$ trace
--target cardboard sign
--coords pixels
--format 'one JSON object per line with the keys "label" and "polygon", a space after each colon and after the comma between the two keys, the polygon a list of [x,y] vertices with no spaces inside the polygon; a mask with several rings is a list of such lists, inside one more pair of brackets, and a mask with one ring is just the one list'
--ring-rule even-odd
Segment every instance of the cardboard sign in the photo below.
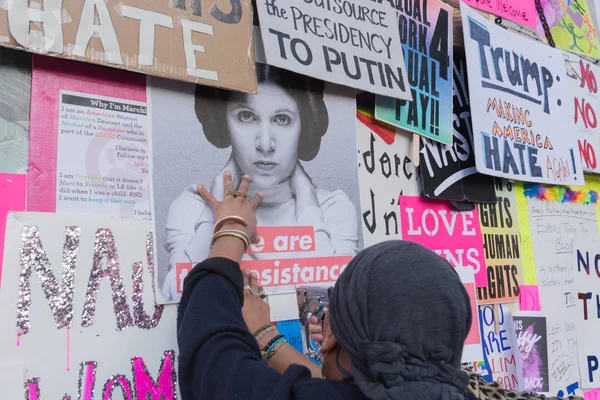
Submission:
{"label": "cardboard sign", "polygon": [[113,398],[134,399],[162,398],[172,400],[178,398],[177,375],[176,308],[154,305],[154,264],[150,221],[45,213],[13,213],[8,222],[2,286],[0,292],[0,349],[3,363],[25,366],[25,382],[20,380],[21,396],[31,400],[74,398],[89,399],[109,399]]}
{"label": "cardboard sign", "polygon": [[0,45],[58,57],[82,61],[154,75],[247,92],[256,92],[256,80],[251,42],[252,26],[251,0],[239,0],[204,2],[200,0],[182,1],[149,2],[144,0],[129,0],[126,5],[117,0],[44,0],[42,6],[25,0],[8,1],[5,7],[0,7]]}
{"label": "cardboard sign", "polygon": [[480,304],[518,301],[520,293],[520,285],[523,281],[523,268],[521,260],[521,243],[519,231],[518,216],[514,183],[496,178],[496,189],[497,201],[492,204],[478,204],[479,214],[486,264],[486,270],[488,281],[488,287],[478,288],[478,299]]}
{"label": "cardboard sign", "polygon": [[483,330],[483,346],[488,364],[492,374],[493,380],[501,383],[505,389],[513,391],[518,391],[523,385],[521,370],[521,359],[519,356],[519,348],[515,333],[512,314],[509,308],[499,305],[495,311],[495,306],[488,305],[479,307],[479,311]]}
{"label": "cardboard sign", "polygon": [[391,97],[377,96],[376,110],[376,119],[419,134],[431,139],[448,145],[452,145],[452,84],[453,50],[452,7],[439,0],[430,0],[422,2],[404,2],[408,7],[410,3],[411,10],[400,13],[398,21],[401,41],[408,73],[408,80],[412,95],[412,101],[396,99]]}
{"label": "cardboard sign", "polygon": [[[592,14],[591,14],[586,0],[540,0],[551,34],[556,46],[561,49],[580,54],[590,56],[596,59],[600,58],[600,47],[598,41],[597,31]],[[546,36],[543,29],[543,25],[537,15],[536,29],[540,38],[546,41]]]}
{"label": "cardboard sign", "polygon": [[418,196],[419,192],[418,177],[419,171],[414,165],[411,158],[411,135],[393,128],[378,121],[374,117],[374,110],[375,96],[365,92],[357,96],[356,127],[356,140],[358,151],[358,172],[359,176],[362,230],[365,246],[370,246],[387,240],[401,239],[401,220],[398,214],[398,196],[402,194],[413,196]]}
{"label": "cardboard sign", "polygon": [[465,3],[481,10],[507,19],[530,28],[535,28],[537,14],[534,0],[505,0],[501,2],[500,1],[486,0],[460,0]]}
{"label": "cardboard sign", "polygon": [[590,62],[570,53],[563,54],[565,64],[566,74],[568,78],[570,88],[573,99],[574,109],[573,121],[575,126],[575,132],[578,144],[578,151],[584,171],[595,173],[600,173],[600,167],[598,157],[600,157],[600,134],[598,131],[598,118],[596,113],[600,111],[600,98],[598,92],[598,87],[597,76],[600,77],[600,68]]}
{"label": "cardboard sign", "polygon": [[477,170],[482,173],[516,180],[560,184],[583,184],[583,176],[580,159],[577,154],[576,137],[564,134],[573,128],[565,115],[571,115],[572,107],[561,51],[525,38],[495,25],[466,5],[461,3],[463,27],[465,34],[465,49],[468,62],[469,82]]}
{"label": "cardboard sign", "polygon": [[419,243],[432,250],[449,261],[455,267],[468,267],[474,271],[476,287],[486,287],[488,283],[485,264],[480,227],[480,221],[477,209],[470,211],[458,211],[452,208],[448,202],[438,201],[429,201],[420,197],[408,196],[399,196],[402,227],[402,239]]}
{"label": "cardboard sign", "polygon": [[[402,53],[397,20],[397,10],[388,3],[369,2],[365,3],[358,0],[346,0],[331,2],[280,0],[262,0],[256,2],[260,21],[262,38],[268,64],[331,82],[375,93],[402,99],[411,99],[404,60]],[[426,12],[416,17],[421,24],[429,26],[432,22]],[[415,36],[417,32],[405,26],[402,34]],[[398,2],[399,11],[403,11],[401,3]],[[416,13],[422,13],[419,8]]]}
{"label": "cardboard sign", "polygon": [[426,138],[421,138],[420,161],[420,167],[423,179],[423,192],[427,197],[459,201],[466,201],[489,203],[494,202],[496,198],[492,177],[477,173],[472,139],[473,135],[468,89],[466,61],[462,53],[458,52],[454,54],[453,73],[453,120],[452,124],[453,144],[445,145]]}
{"label": "cardboard sign", "polygon": [[514,330],[516,333],[522,371],[523,386],[523,390],[539,392],[549,392],[549,367],[548,350],[549,341],[546,318],[542,316],[534,315],[523,315],[519,313],[513,316],[514,322]]}
{"label": "cardboard sign", "polygon": [[574,257],[576,257],[576,266],[573,295],[577,305],[574,309],[578,341],[579,368],[581,379],[581,388],[586,389],[593,389],[600,388],[600,349],[598,345],[598,333],[600,328],[600,252],[598,248],[599,238],[597,227],[597,217],[595,205],[584,206],[586,213],[578,216],[578,233],[574,245]]}
{"label": "cardboard sign", "polygon": [[595,220],[590,213],[593,209],[593,205],[584,206],[584,204],[552,202],[529,198],[528,202],[532,244],[539,285],[539,292],[542,309],[547,319],[548,333],[549,391],[554,394],[561,390],[566,394],[574,382],[579,382],[580,372],[578,362],[578,329],[576,329],[576,306],[580,304],[574,283],[576,273],[576,260],[575,245],[585,233],[581,229],[591,221],[596,230]]}

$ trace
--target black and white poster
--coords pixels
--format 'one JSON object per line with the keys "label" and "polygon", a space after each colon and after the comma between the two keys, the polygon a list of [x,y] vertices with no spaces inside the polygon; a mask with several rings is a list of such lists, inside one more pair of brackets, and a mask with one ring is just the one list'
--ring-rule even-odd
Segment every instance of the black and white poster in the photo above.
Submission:
{"label": "black and white poster", "polygon": [[453,145],[447,145],[422,137],[420,155],[420,166],[423,179],[423,191],[426,197],[458,201],[467,201],[483,203],[493,203],[496,199],[493,178],[489,176],[477,173],[473,146],[471,112],[468,87],[466,62],[464,54],[455,47],[453,71],[454,84],[453,89]]}
{"label": "black and white poster", "polygon": [[269,293],[283,293],[298,284],[332,284],[361,247],[357,154],[355,126],[355,100],[352,90],[264,64],[257,64],[258,94],[253,95],[153,78],[150,82],[149,108],[152,119],[152,184],[156,239],[157,302],[177,302],[181,295],[183,279],[193,266],[208,256],[214,221],[213,213],[197,193],[197,184],[203,184],[218,198],[223,198],[222,177],[224,171],[230,170],[237,182],[244,173],[251,176],[250,196],[259,191],[265,193],[265,200],[257,212],[258,228],[262,242],[249,248],[241,266],[255,271],[260,275],[259,283]]}

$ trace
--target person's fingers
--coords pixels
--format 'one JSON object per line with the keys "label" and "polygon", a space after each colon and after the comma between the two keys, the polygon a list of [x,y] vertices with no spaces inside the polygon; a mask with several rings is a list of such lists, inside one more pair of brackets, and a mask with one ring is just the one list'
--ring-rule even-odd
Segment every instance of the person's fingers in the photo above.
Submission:
{"label": "person's fingers", "polygon": [[260,205],[264,199],[264,195],[262,192],[259,192],[248,202],[255,211]]}
{"label": "person's fingers", "polygon": [[261,237],[260,235],[256,235],[252,241],[253,242],[251,243],[255,245],[260,243],[261,241]]}
{"label": "person's fingers", "polygon": [[225,192],[229,191],[233,191],[233,180],[232,175],[230,171],[225,171],[223,177],[224,184],[224,188]]}
{"label": "person's fingers", "polygon": [[238,188],[238,192],[245,193],[249,192],[248,191],[249,186],[250,182],[250,176],[246,174],[244,174],[241,179],[241,181]]}
{"label": "person's fingers", "polygon": [[247,269],[243,271],[243,274],[244,286],[249,285],[250,285],[250,277],[251,275],[249,270]]}
{"label": "person's fingers", "polygon": [[312,340],[318,344],[320,344],[323,340],[323,335],[321,334],[311,334],[311,336]]}
{"label": "person's fingers", "polygon": [[213,195],[202,185],[197,185],[197,190],[200,195],[207,204],[214,210],[214,209],[219,203]]}
{"label": "person's fingers", "polygon": [[313,315],[311,315],[309,319],[309,328],[313,333],[322,332],[322,328],[320,319]]}
{"label": "person's fingers", "polygon": [[258,289],[258,278],[256,274],[255,273],[251,273],[250,276],[250,286],[253,291],[257,291]]}

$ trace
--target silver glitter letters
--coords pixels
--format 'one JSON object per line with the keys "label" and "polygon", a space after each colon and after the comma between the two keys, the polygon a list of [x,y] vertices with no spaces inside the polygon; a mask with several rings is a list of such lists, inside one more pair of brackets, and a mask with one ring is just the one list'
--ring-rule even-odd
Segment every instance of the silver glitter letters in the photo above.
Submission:
{"label": "silver glitter letters", "polygon": [[[163,312],[164,306],[155,304],[153,317],[149,317],[145,312],[143,307],[144,305],[142,296],[143,292],[143,271],[142,262],[137,262],[133,264],[132,282],[133,280],[133,313],[136,326],[142,329],[149,330],[155,328],[159,322]],[[149,232],[146,239],[146,251],[148,267],[152,284],[152,291],[155,292],[155,286],[154,282],[155,274],[153,259],[153,247],[152,232]]]}
{"label": "silver glitter letters", "polygon": [[[111,230],[106,228],[102,228],[97,230],[94,246],[93,262],[88,285],[82,318],[82,326],[87,327],[93,325],[95,313],[97,296],[99,287],[100,280],[105,277],[109,277],[112,289],[113,307],[116,318],[117,331],[134,325],[127,301],[120,271],[119,263],[115,245],[114,237]],[[102,261],[106,259],[108,266],[102,270]]]}
{"label": "silver glitter letters", "polygon": [[19,296],[17,304],[17,327],[19,336],[27,334],[30,328],[29,312],[31,304],[31,272],[35,270],[46,298],[51,309],[58,329],[71,326],[73,315],[73,297],[75,281],[75,274],[76,260],[80,236],[80,226],[67,226],[63,251],[62,272],[62,284],[59,285],[40,239],[38,228],[34,226],[24,226],[22,233],[22,242],[20,250],[20,258],[21,270],[19,280]]}

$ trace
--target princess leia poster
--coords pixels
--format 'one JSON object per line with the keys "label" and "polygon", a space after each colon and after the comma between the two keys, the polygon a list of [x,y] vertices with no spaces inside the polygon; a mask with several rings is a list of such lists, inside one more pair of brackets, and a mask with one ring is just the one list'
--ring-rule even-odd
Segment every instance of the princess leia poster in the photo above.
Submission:
{"label": "princess leia poster", "polygon": [[[156,240],[157,302],[179,302],[184,274],[178,266],[187,265],[192,266],[208,257],[214,221],[212,212],[197,193],[197,184],[206,185],[217,198],[223,198],[222,174],[228,169],[236,181],[245,173],[252,177],[250,193],[263,192],[266,199],[257,211],[258,227],[281,227],[281,232],[294,232],[294,227],[312,227],[314,244],[310,251],[277,254],[261,252],[246,254],[246,260],[301,259],[323,257],[354,256],[363,245],[360,236],[357,150],[354,121],[355,101],[351,90],[263,64],[257,64],[258,94],[246,94],[197,85],[152,78],[149,87],[152,122],[153,173],[152,184]],[[298,281],[297,274],[290,284],[309,284],[306,279]],[[265,273],[262,284],[267,288],[270,281]]]}

